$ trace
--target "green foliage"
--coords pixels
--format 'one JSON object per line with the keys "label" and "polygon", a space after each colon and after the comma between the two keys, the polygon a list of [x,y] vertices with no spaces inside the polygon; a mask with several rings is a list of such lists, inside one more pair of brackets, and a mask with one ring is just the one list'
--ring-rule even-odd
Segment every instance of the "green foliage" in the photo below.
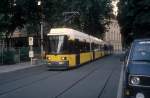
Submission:
{"label": "green foliage", "polygon": [[[95,35],[100,35],[105,32],[105,25],[103,24],[104,20],[104,19],[109,18],[110,13],[112,9],[111,8],[111,0],[60,0],[42,0],[42,6],[38,6],[37,3],[38,0],[16,0],[16,2],[12,2],[15,0],[2,0],[0,6],[1,6],[0,11],[0,32],[2,31],[7,33],[8,34],[14,31],[16,27],[20,27],[21,28],[25,26],[26,26],[28,33],[37,33],[39,32],[41,17],[43,17],[45,22],[50,26],[48,27],[62,27],[66,26],[67,27],[71,27],[80,30],[82,30],[88,33]],[[81,15],[75,15],[70,18],[69,21],[65,21],[65,18],[71,17],[69,16],[62,16],[63,12],[71,12],[73,11],[77,11]],[[16,3],[16,6],[13,6],[14,3]]]}
{"label": "green foliage", "polygon": [[150,28],[149,30],[150,22],[150,1],[148,0],[120,0],[119,5],[118,3],[119,11],[118,18],[120,26],[121,26],[121,32],[124,37],[124,42],[128,44],[134,39],[137,38],[150,37]]}

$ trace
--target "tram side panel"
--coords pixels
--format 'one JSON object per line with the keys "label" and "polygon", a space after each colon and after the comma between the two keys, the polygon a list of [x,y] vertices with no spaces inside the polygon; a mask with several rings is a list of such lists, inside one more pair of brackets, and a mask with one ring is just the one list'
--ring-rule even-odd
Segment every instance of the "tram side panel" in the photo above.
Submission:
{"label": "tram side panel", "polygon": [[93,60],[93,52],[87,52],[83,53],[80,53],[80,64],[83,64]]}
{"label": "tram side panel", "polygon": [[102,56],[102,51],[97,51],[93,52],[95,53],[95,59],[101,58]]}

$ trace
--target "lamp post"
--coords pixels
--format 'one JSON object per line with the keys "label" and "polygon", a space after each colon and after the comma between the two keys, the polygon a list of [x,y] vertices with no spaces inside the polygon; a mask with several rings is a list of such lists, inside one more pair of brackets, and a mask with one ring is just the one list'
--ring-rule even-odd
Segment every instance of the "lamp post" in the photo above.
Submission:
{"label": "lamp post", "polygon": [[40,0],[37,2],[37,4],[40,8],[41,12],[40,11],[41,19],[40,26],[40,30],[41,42],[41,57],[43,60],[43,17],[42,8],[43,10],[42,5],[42,1]]}
{"label": "lamp post", "polygon": [[13,6],[16,6],[16,0],[14,0]]}

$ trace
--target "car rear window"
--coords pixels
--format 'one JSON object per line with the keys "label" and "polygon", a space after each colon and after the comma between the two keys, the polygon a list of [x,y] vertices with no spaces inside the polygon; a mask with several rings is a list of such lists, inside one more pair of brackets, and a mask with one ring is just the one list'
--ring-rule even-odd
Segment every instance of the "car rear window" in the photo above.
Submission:
{"label": "car rear window", "polygon": [[133,49],[132,54],[132,60],[149,60],[150,62],[150,41],[138,41],[140,42],[136,42]]}

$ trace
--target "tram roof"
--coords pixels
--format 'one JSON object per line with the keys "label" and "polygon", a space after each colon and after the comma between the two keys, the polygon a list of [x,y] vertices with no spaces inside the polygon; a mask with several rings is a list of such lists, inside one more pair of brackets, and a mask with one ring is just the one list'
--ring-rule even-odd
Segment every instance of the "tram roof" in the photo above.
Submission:
{"label": "tram roof", "polygon": [[82,32],[72,29],[68,28],[52,28],[48,34],[47,33],[48,36],[55,35],[67,35],[70,39],[75,40],[73,39],[77,39],[81,41],[91,42],[98,43],[104,43],[104,41],[93,36],[91,36]]}

